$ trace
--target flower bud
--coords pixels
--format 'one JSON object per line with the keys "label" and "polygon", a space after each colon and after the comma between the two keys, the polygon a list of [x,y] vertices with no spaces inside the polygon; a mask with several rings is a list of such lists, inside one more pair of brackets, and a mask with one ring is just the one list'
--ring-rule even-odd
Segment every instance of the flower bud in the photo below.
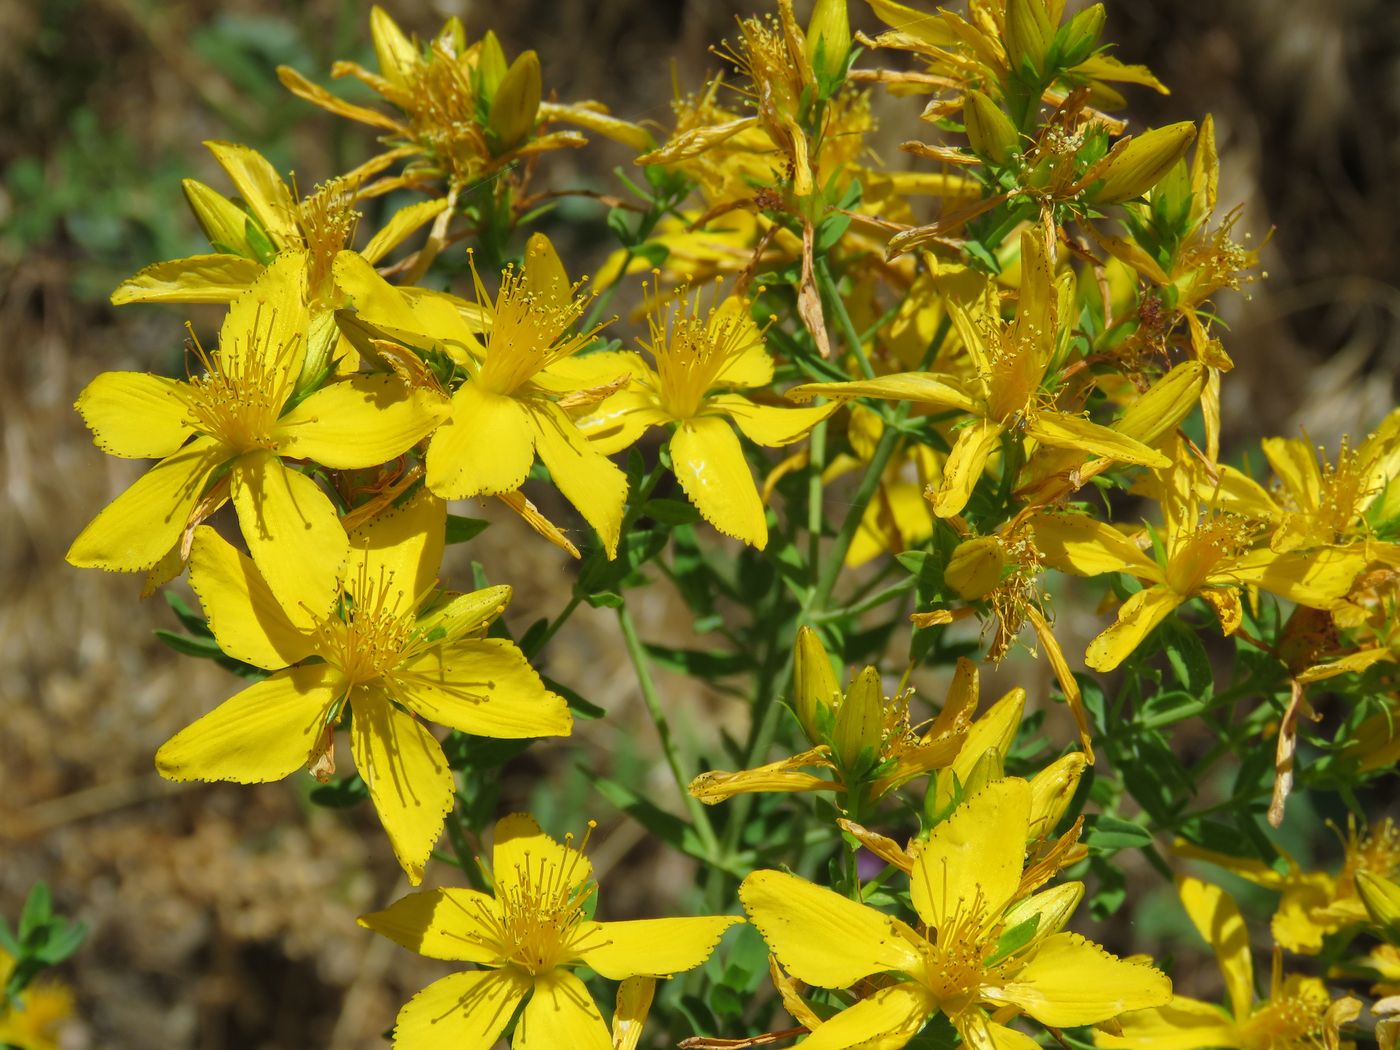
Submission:
{"label": "flower bud", "polygon": [[1090,57],[1097,45],[1106,21],[1106,12],[1103,3],[1096,3],[1077,14],[1064,26],[1060,34],[1061,48],[1061,63],[1066,67],[1076,66]]}
{"label": "flower bud", "polygon": [[501,82],[490,105],[489,129],[497,137],[497,153],[506,152],[526,139],[534,128],[542,93],[542,74],[537,54],[532,50],[523,53],[512,63]]}
{"label": "flower bud", "polygon": [[507,72],[508,66],[502,46],[493,31],[488,30],[480,42],[477,61],[478,87],[482,100],[489,106]]}
{"label": "flower bud", "polygon": [[1154,129],[1134,137],[1120,150],[1109,158],[1101,173],[1103,181],[1091,195],[1093,202],[1101,204],[1121,203],[1143,195],[1168,173],[1185,154],[1196,134],[1195,126],[1189,122],[1180,122],[1165,127]]}
{"label": "flower bud", "polygon": [[1007,560],[1000,540],[994,536],[984,536],[965,541],[955,549],[944,571],[944,581],[966,600],[974,600],[982,598],[1000,584]]}
{"label": "flower bud", "polygon": [[980,91],[967,90],[964,103],[964,122],[969,141],[975,153],[998,164],[1005,164],[1014,153],[1019,152],[1019,135],[1011,121],[991,99]]}
{"label": "flower bud", "polygon": [[1061,884],[1033,895],[1013,905],[1004,915],[1002,923],[1004,929],[1012,929],[1033,916],[1038,917],[1033,937],[1037,941],[1061,931],[1081,902],[1084,892],[1083,882],[1072,881]]}
{"label": "flower bud", "polygon": [[846,0],[817,0],[806,33],[805,49],[807,58],[817,78],[834,82],[843,75],[851,44],[851,37]]}
{"label": "flower bud", "polygon": [[[262,259],[255,246],[250,242],[249,231],[255,224],[248,214],[221,194],[197,180],[186,178],[181,183],[187,202],[209,241],[216,250],[229,252],[268,263],[269,259]],[[272,246],[264,234],[259,239]]]}
{"label": "flower bud", "polygon": [[839,687],[828,655],[817,633],[812,627],[805,625],[798,630],[794,657],[795,709],[799,721],[810,740],[816,744],[822,736],[821,724],[825,720],[818,717],[818,711],[829,712],[839,694]]}
{"label": "flower bud", "polygon": [[836,721],[831,743],[835,755],[843,770],[859,773],[863,753],[878,754],[883,734],[883,713],[884,695],[879,673],[874,667],[867,666],[852,680],[836,712]]}
{"label": "flower bud", "polygon": [[1392,943],[1400,943],[1400,884],[1367,871],[1358,871],[1355,876],[1357,892],[1371,920],[1379,927],[1384,937]]}
{"label": "flower bud", "polygon": [[1051,24],[1044,0],[1007,0],[1005,20],[1005,46],[1012,65],[1013,74],[1028,66],[1038,73],[1044,73],[1044,61],[1052,40],[1054,28]]}
{"label": "flower bud", "polygon": [[1030,838],[1043,838],[1051,835],[1063,816],[1076,790],[1087,763],[1085,754],[1079,752],[1070,752],[1031,778]]}

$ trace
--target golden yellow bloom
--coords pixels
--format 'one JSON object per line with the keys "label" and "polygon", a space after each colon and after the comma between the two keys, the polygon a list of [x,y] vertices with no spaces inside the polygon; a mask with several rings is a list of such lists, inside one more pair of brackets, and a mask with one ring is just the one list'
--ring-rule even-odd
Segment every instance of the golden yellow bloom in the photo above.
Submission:
{"label": "golden yellow bloom", "polygon": [[[1013,323],[1002,322],[994,301],[983,305],[979,321],[960,304],[949,302],[949,312],[975,367],[974,394],[969,394],[956,377],[921,372],[899,373],[864,381],[804,384],[788,392],[788,396],[803,399],[818,395],[836,398],[868,397],[904,401],[966,412],[973,418],[963,426],[945,464],[942,481],[932,498],[935,513],[942,518],[958,514],[966,505],[989,459],[1000,447],[1004,435],[1030,438],[1045,446],[1083,450],[1124,463],[1163,467],[1169,463],[1160,453],[1121,432],[1054,408],[1055,393],[1042,389],[1061,351],[1061,282],[1054,279],[1042,238],[1028,229],[1021,236],[1022,276],[1020,299]],[[989,283],[986,294],[996,296]]]}
{"label": "golden yellow bloom", "polygon": [[764,345],[763,333],[750,317],[748,301],[733,297],[703,312],[698,291],[667,303],[652,302],[648,338],[641,341],[656,366],[649,368],[638,354],[614,354],[608,359],[631,376],[627,385],[579,420],[579,427],[598,451],[610,453],[632,445],[649,427],[676,424],[669,445],[672,468],[689,499],[715,528],[762,550],[768,536],[764,506],[734,428],[758,445],[777,446],[794,443],[837,408],[836,404],[802,409],[761,404],[738,391],[766,386],[772,381],[774,365]]}
{"label": "golden yellow bloom", "polygon": [[605,106],[592,101],[567,105],[543,101],[540,64],[534,51],[525,51],[509,64],[493,32],[469,46],[460,20],[452,17],[426,46],[410,39],[381,7],[371,10],[370,25],[379,71],[374,73],[352,62],[337,61],[332,68],[333,77],[354,76],[402,113],[396,117],[340,99],[287,66],[278,67],[279,78],[290,91],[320,108],[385,132],[386,150],[360,168],[361,177],[378,174],[400,159],[409,162],[402,175],[380,180],[365,191],[378,195],[406,186],[432,191],[439,180],[447,181],[451,194],[532,154],[585,145],[585,138],[575,131],[538,132],[547,125],[564,120],[643,150],[652,143],[645,129],[610,116]]}
{"label": "golden yellow bloom", "polygon": [[1285,873],[1256,860],[1232,856],[1179,842],[1173,848],[1178,855],[1215,864],[1238,876],[1281,895],[1270,927],[1275,941],[1288,951],[1313,955],[1321,950],[1325,936],[1366,923],[1368,916],[1357,887],[1357,877],[1362,874],[1392,880],[1400,877],[1400,828],[1388,817],[1369,831],[1359,832],[1351,821],[1344,844],[1344,862],[1336,877],[1322,871],[1305,871],[1290,857],[1280,851],[1288,869]]}
{"label": "golden yellow bloom", "polygon": [[[741,793],[831,791],[843,794],[862,789],[862,800],[876,801],[917,777],[948,764],[956,754],[978,699],[976,670],[962,660],[939,716],[921,733],[911,723],[909,708],[912,689],[886,698],[877,669],[870,666],[853,675],[844,692],[839,687],[828,656],[815,630],[805,625],[798,631],[794,660],[794,709],[813,747],[799,755],[741,772],[709,771],[693,779],[689,793],[711,805]],[[807,767],[832,773],[830,778],[802,770]]]}
{"label": "golden yellow bloom", "polygon": [[1034,894],[1023,882],[1023,863],[1030,829],[1031,789],[1026,781],[1010,778],[991,783],[936,827],[915,856],[910,881],[919,929],[790,874],[758,871],[745,878],[739,893],[749,916],[783,966],[797,979],[824,988],[846,988],[880,973],[896,975],[865,998],[823,1022],[802,1045],[809,1050],[838,1050],[862,1044],[894,1050],[905,1045],[935,1011],[944,1012],[969,1046],[985,1050],[1030,1050],[1035,1041],[1004,1023],[1019,1012],[1054,1027],[1097,1023],[1127,1011],[1165,1004],[1171,996],[1169,980],[1151,967],[1118,959],[1080,936],[1061,932],[1082,892],[1082,884],[1070,883]]}
{"label": "golden yellow bloom", "polygon": [[[63,1026],[74,1014],[74,996],[68,986],[56,980],[42,978],[31,983],[20,995],[16,1004],[0,998],[0,1045],[12,1046],[22,1050],[60,1050],[60,1038]],[[14,959],[0,948],[0,990],[4,987],[14,968]]]}
{"label": "golden yellow bloom", "polygon": [[374,467],[401,454],[431,431],[439,419],[432,399],[410,392],[392,375],[359,375],[327,384],[288,409],[307,351],[308,312],[304,301],[305,273],[300,260],[289,252],[279,257],[230,308],[222,326],[218,352],[201,358],[206,373],[184,383],[143,373],[103,373],[82,392],[76,405],[103,450],[127,458],[160,458],[160,462],[97,516],[74,541],[67,555],[70,564],[128,572],[148,571],[179,545],[185,555],[193,526],[231,497],[248,547],[281,603],[293,617],[326,615],[335,599],[336,581],[346,555],[346,539],[333,504],[310,476],[287,466],[283,459],[307,459],[337,470]]}
{"label": "golden yellow bloom", "polygon": [[[164,777],[256,783],[282,779],[303,765],[323,779],[334,769],[334,727],[351,714],[351,751],[396,854],[411,882],[417,884],[454,800],[455,783],[441,748],[419,717],[476,735],[515,738],[568,735],[573,721],[563,698],[547,690],[518,648],[504,640],[483,637],[484,629],[506,608],[511,590],[502,586],[460,595],[434,591],[445,535],[445,505],[424,492],[401,510],[385,514],[352,533],[335,612],[298,622],[288,617],[274,601],[263,573],[207,526],[196,531],[190,577],[220,647],[230,656],[273,672],[173,736],[156,753],[156,767]],[[306,572],[334,564],[324,553],[307,552]]]}
{"label": "golden yellow bloom", "polygon": [[1116,622],[1092,641],[1084,657],[1089,667],[1105,672],[1118,666],[1174,609],[1196,596],[1211,604],[1227,636],[1239,627],[1243,615],[1238,589],[1251,584],[1301,605],[1326,609],[1343,596],[1366,562],[1361,553],[1333,548],[1281,554],[1257,546],[1261,534],[1257,520],[1201,503],[1198,479],[1200,467],[1185,444],[1179,442],[1173,470],[1159,475],[1163,521],[1160,562],[1149,556],[1134,539],[1111,525],[1081,514],[1039,515],[1034,522],[1036,541],[1050,566],[1066,572],[1090,576],[1110,572],[1127,573],[1149,584],[1121,606]]}
{"label": "golden yellow bloom", "polygon": [[[494,894],[450,887],[411,894],[382,911],[360,917],[359,924],[429,958],[475,963],[480,969],[455,973],[424,988],[399,1013],[394,1033],[395,1050],[490,1050],[523,1000],[524,1009],[512,1039],[513,1050],[611,1050],[615,1045],[589,992],[572,968],[583,964],[609,980],[665,976],[695,968],[708,958],[724,931],[742,918],[719,916],[600,922],[587,918],[587,905],[596,889],[589,860],[567,835],[563,844],[544,834],[531,816],[516,813],[496,822],[491,866]],[[646,985],[624,985],[628,999],[619,991],[619,1006],[639,1031],[649,998]],[[618,1040],[636,1036],[619,1026]]]}
{"label": "golden yellow bloom", "polygon": [[1361,1004],[1349,998],[1333,1001],[1322,980],[1298,975],[1283,976],[1280,953],[1274,953],[1268,998],[1256,1002],[1248,929],[1234,901],[1218,887],[1187,877],[1177,887],[1190,920],[1215,953],[1221,969],[1229,1001],[1229,1015],[1210,1003],[1175,995],[1167,1005],[1121,1016],[1117,1022],[1118,1033],[1095,1032],[1095,1044],[1108,1050],[1201,1050],[1208,1047],[1235,1050],[1336,1050],[1339,1044],[1338,1027],[1354,1018]]}

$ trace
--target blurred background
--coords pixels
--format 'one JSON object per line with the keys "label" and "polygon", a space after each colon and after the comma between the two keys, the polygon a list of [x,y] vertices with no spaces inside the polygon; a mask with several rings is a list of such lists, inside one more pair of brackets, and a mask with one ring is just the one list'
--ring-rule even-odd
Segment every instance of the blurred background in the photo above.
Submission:
{"label": "blurred background", "polygon": [[[272,70],[284,62],[321,81],[336,57],[371,63],[367,4],[345,1],[0,0],[0,913],[13,919],[31,882],[47,879],[61,908],[89,923],[91,939],[63,971],[78,1004],[64,1047],[375,1048],[407,995],[446,971],[354,926],[355,915],[382,906],[406,888],[368,807],[341,814],[308,805],[306,777],[254,788],[165,784],[153,774],[151,754],[171,734],[238,686],[211,664],[181,658],[153,639],[153,629],[177,626],[161,599],[138,605],[136,579],[70,569],[62,557],[74,534],[141,469],[96,451],[71,405],[78,391],[101,369],[177,370],[186,316],[208,331],[219,315],[201,307],[109,307],[110,288],[141,266],[205,248],[178,186],[185,175],[226,186],[199,141],[225,137],[258,147],[305,189],[365,157],[370,136],[287,95]],[[1221,202],[1244,205],[1242,228],[1264,241],[1267,279],[1219,300],[1237,370],[1225,383],[1227,449],[1264,434],[1305,431],[1322,444],[1373,425],[1392,405],[1400,351],[1400,9],[1394,0],[1112,0],[1108,34],[1122,60],[1149,64],[1174,93],[1133,92],[1128,115],[1137,127],[1215,114],[1222,157]],[[706,48],[731,33],[738,0],[514,0],[510,3],[397,0],[389,10],[405,28],[429,36],[448,14],[461,14],[472,38],[494,27],[510,55],[534,47],[560,100],[600,99],[624,117],[669,124],[673,82],[692,89],[719,61]],[[547,744],[507,767],[501,812],[530,805],[555,830],[592,814],[603,823],[592,850],[611,917],[665,914],[690,876],[685,863],[648,845],[645,832],[591,792],[575,750]],[[575,741],[598,769],[651,788],[659,805],[678,806],[608,615],[582,611],[548,648],[548,672],[608,710],[607,720],[581,724]],[[508,617],[517,630],[557,609],[571,569],[563,555],[509,522],[472,544],[472,555],[518,593]],[[661,683],[690,754],[745,718],[729,699],[698,694],[677,676]],[[618,147],[599,142],[547,158],[541,170],[550,183],[619,190],[610,170],[628,159]],[[688,623],[664,587],[639,592],[635,611],[647,634],[683,645]],[[897,142],[918,135],[918,102],[884,100],[876,146],[888,164],[900,165]],[[583,231],[568,259],[575,274],[602,257],[604,209],[582,204],[566,217]],[[851,3],[857,24],[876,30],[860,2]],[[1119,946],[1159,947],[1121,932]]]}

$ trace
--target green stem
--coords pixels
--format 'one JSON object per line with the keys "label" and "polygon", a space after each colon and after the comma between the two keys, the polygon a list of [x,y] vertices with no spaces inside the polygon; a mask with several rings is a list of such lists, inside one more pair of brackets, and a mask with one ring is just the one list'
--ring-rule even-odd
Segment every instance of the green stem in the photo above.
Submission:
{"label": "green stem", "polygon": [[544,647],[559,629],[569,618],[581,603],[582,598],[579,594],[574,594],[564,608],[550,623],[544,632],[534,643],[530,651],[525,654],[527,658],[533,659]]}
{"label": "green stem", "polygon": [[824,258],[815,260],[815,276],[821,291],[837,321],[847,346],[857,358],[862,371],[867,379],[876,379],[876,374],[864,348],[863,342],[851,319]]}
{"label": "green stem", "polygon": [[624,601],[616,610],[627,651],[632,662],[645,705],[656,728],[664,756],[696,830],[708,855],[712,857],[720,856],[719,845],[707,813],[702,803],[688,792],[689,780],[686,776],[652,676],[650,660],[637,633],[635,624]]}

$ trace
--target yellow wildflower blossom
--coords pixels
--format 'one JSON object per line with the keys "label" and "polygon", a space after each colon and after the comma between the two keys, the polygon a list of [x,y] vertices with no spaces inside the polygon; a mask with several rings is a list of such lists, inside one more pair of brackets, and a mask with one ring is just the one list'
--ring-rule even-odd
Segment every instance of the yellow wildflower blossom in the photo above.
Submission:
{"label": "yellow wildflower blossom", "polygon": [[205,374],[183,382],[141,373],[102,373],[80,395],[76,405],[103,450],[125,458],[160,458],[160,462],[104,510],[75,539],[67,555],[70,564],[128,572],[149,571],[179,544],[185,554],[191,529],[231,497],[247,544],[274,593],[292,616],[325,616],[335,599],[336,580],[345,557],[346,539],[333,504],[312,479],[283,461],[307,459],[336,470],[374,467],[404,452],[434,428],[438,418],[431,400],[409,392],[391,375],[358,375],[328,384],[288,408],[306,354],[307,326],[303,268],[294,254],[281,255],[232,306],[223,323],[217,353],[201,356]]}
{"label": "yellow wildflower blossom", "polygon": [[1370,831],[1359,832],[1351,821],[1344,842],[1344,861],[1336,877],[1322,871],[1306,871],[1280,850],[1287,869],[1284,873],[1261,861],[1229,855],[1179,842],[1173,848],[1179,856],[1213,863],[1241,878],[1281,895],[1270,926],[1275,941],[1288,951],[1312,955],[1322,950],[1324,937],[1365,924],[1368,914],[1357,888],[1357,877],[1362,874],[1387,879],[1400,878],[1400,828],[1388,817]]}
{"label": "yellow wildflower blossom", "polygon": [[[839,687],[826,652],[816,632],[807,625],[799,629],[794,656],[794,708],[813,748],[800,754],[753,769],[738,772],[710,771],[697,776],[689,787],[691,795],[713,805],[740,793],[782,791],[797,792],[829,790],[845,794],[862,788],[868,801],[876,801],[917,777],[948,764],[957,753],[970,716],[978,701],[976,671],[962,660],[939,716],[921,734],[912,726],[908,709],[913,690],[903,691],[893,698],[885,696],[878,671],[872,666],[854,674],[844,692]],[[803,768],[823,769],[834,775],[830,779],[807,772]]]}
{"label": "yellow wildflower blossom", "polygon": [[1282,974],[1281,954],[1274,953],[1268,998],[1256,1002],[1253,967],[1247,927],[1234,901],[1221,888],[1187,877],[1178,884],[1179,895],[1190,920],[1215,953],[1221,969],[1229,1002],[1228,1015],[1212,1004],[1183,996],[1173,996],[1169,1004],[1119,1016],[1113,1033],[1095,1032],[1095,1044],[1107,1050],[1203,1050],[1208,1047],[1235,1050],[1321,1050],[1323,1046],[1336,1050],[1339,1044],[1338,1027],[1355,1017],[1360,1004],[1349,998],[1333,1001],[1323,981],[1314,977]]}
{"label": "yellow wildflower blossom", "polygon": [[[515,813],[496,822],[491,866],[494,894],[454,888],[417,892],[359,920],[360,924],[426,957],[477,964],[478,969],[456,973],[427,986],[400,1010],[394,1032],[395,1050],[432,1050],[449,1045],[459,1050],[490,1050],[523,1000],[524,1008],[512,1039],[513,1050],[610,1050],[615,1045],[589,991],[571,969],[583,964],[609,980],[666,976],[695,968],[707,959],[725,930],[742,919],[733,915],[599,922],[586,917],[588,903],[596,889],[589,861],[568,835],[562,844],[542,832],[532,816]],[[646,1007],[641,1001],[625,1003],[638,1028]],[[619,1041],[629,1033],[620,1028]]]}
{"label": "yellow wildflower blossom", "polygon": [[[461,595],[433,595],[447,524],[444,504],[425,492],[400,511],[387,513],[352,533],[336,612],[297,624],[276,605],[263,573],[210,528],[201,526],[194,539],[191,579],[217,641],[228,655],[273,673],[176,734],[157,751],[156,767],[164,777],[256,783],[282,779],[304,764],[322,779],[334,770],[334,727],[351,714],[351,751],[396,854],[411,882],[416,885],[454,799],[454,782],[441,748],[419,717],[476,735],[516,738],[569,734],[573,720],[563,699],[548,690],[513,643],[481,635],[509,602],[510,588],[496,587]],[[320,567],[313,552],[307,555],[307,570]]]}
{"label": "yellow wildflower blossom", "polygon": [[748,301],[731,296],[718,307],[703,312],[698,291],[663,304],[654,301],[648,318],[649,336],[640,341],[655,363],[652,369],[636,354],[613,354],[609,359],[630,374],[630,383],[579,420],[579,427],[599,452],[610,453],[632,445],[649,427],[675,424],[669,445],[672,467],[688,498],[716,529],[760,549],[766,546],[768,534],[763,502],[734,429],[763,447],[792,444],[837,409],[835,404],[809,408],[777,407],[760,403],[738,391],[767,386],[772,381],[774,364],[764,345],[763,333],[749,315]]}
{"label": "yellow wildflower blossom", "polygon": [[574,131],[539,132],[544,127],[562,120],[622,142],[639,151],[650,147],[651,137],[643,128],[609,115],[606,107],[594,101],[566,104],[544,101],[540,65],[536,52],[527,50],[508,63],[494,32],[469,45],[461,21],[453,16],[426,46],[410,39],[380,6],[371,9],[370,28],[379,68],[375,73],[349,61],[337,61],[332,68],[332,77],[353,76],[401,112],[397,117],[341,99],[287,66],[278,67],[278,77],[291,92],[320,108],[379,130],[388,149],[363,166],[366,175],[378,173],[400,159],[409,162],[403,174],[372,185],[368,192],[379,194],[404,186],[431,190],[439,179],[447,181],[451,193],[536,153],[585,145],[585,137]]}
{"label": "yellow wildflower blossom", "polygon": [[1107,523],[1079,514],[1037,516],[1034,525],[1037,544],[1050,566],[1069,573],[1092,576],[1110,572],[1127,573],[1149,584],[1122,604],[1115,623],[1090,642],[1084,661],[1096,671],[1115,669],[1174,609],[1196,596],[1211,604],[1227,636],[1239,627],[1243,614],[1238,589],[1251,584],[1301,605],[1325,609],[1342,597],[1366,562],[1359,553],[1333,548],[1281,554],[1256,546],[1261,534],[1255,519],[1203,504],[1198,492],[1198,464],[1185,443],[1179,441],[1174,470],[1160,475],[1163,526],[1160,561],[1153,559],[1129,536]]}
{"label": "yellow wildflower blossom", "polygon": [[[951,302],[947,308],[976,369],[975,395],[967,393],[958,378],[922,372],[898,373],[863,381],[804,384],[788,392],[788,396],[803,399],[818,395],[836,398],[869,397],[910,402],[963,411],[973,417],[960,431],[944,467],[942,482],[932,497],[935,514],[941,517],[955,516],[965,507],[990,457],[999,449],[1003,435],[1024,436],[1050,447],[1085,450],[1120,462],[1157,467],[1170,465],[1161,453],[1120,432],[1052,407],[1054,397],[1041,389],[1059,352],[1060,282],[1055,282],[1042,238],[1029,229],[1020,236],[1023,273],[1020,299],[1014,321],[1008,324],[997,319],[994,305],[984,306],[980,324],[964,306]],[[989,283],[987,295],[996,295]]]}
{"label": "yellow wildflower blossom", "polygon": [[[60,1038],[64,1024],[72,1018],[74,1011],[74,995],[68,986],[56,980],[42,978],[29,984],[14,1003],[0,997],[0,1045],[16,1047],[20,1050],[60,1050]],[[0,948],[0,990],[4,987],[14,969],[14,958]]]}
{"label": "yellow wildflower blossom", "polygon": [[801,1045],[808,1050],[838,1050],[857,1045],[876,1045],[891,1050],[904,1046],[936,1011],[945,1013],[969,1046],[983,1050],[1030,1050],[1035,1041],[1004,1023],[1019,1012],[1052,1027],[1098,1023],[1128,1011],[1166,1004],[1171,994],[1168,979],[1152,967],[1118,959],[1079,935],[1061,932],[1083,891],[1075,882],[1029,895],[1022,875],[1032,801],[1030,784],[1009,777],[990,784],[937,826],[915,855],[910,880],[919,929],[790,874],[768,870],[751,873],[739,889],[750,918],[784,967],[797,979],[823,988],[846,988],[880,973],[897,975],[860,1001],[823,1022]]}

